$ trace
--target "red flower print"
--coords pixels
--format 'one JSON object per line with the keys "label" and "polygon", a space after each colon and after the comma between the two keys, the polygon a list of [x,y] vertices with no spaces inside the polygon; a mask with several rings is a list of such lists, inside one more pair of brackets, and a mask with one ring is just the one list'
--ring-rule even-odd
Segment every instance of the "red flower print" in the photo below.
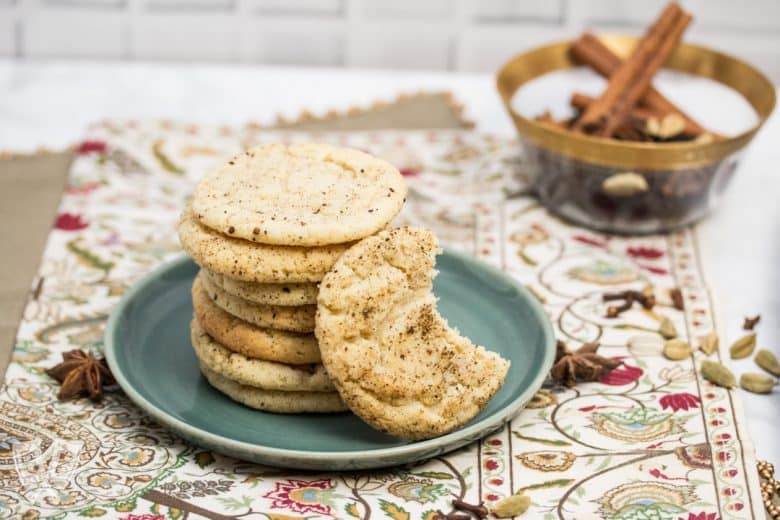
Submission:
{"label": "red flower print", "polygon": [[679,517],[678,520],[720,520],[720,518],[716,512],[711,513],[701,512],[696,514],[689,512],[687,517]]}
{"label": "red flower print", "polygon": [[605,248],[607,247],[608,243],[607,241],[587,236],[581,235],[574,235],[573,239],[584,244],[596,247]]}
{"label": "red flower print", "polygon": [[656,468],[654,468],[649,471],[649,472],[653,477],[667,480],[671,479],[669,477]]}
{"label": "red flower print", "polygon": [[105,153],[107,150],[107,145],[104,141],[88,140],[89,141],[84,141],[77,147],[76,152],[81,155],[84,155],[92,153]]}
{"label": "red flower print", "polygon": [[59,214],[55,222],[55,228],[64,231],[78,231],[86,228],[89,224],[81,215],[68,213]]}
{"label": "red flower print", "polygon": [[642,376],[644,372],[641,368],[624,364],[612,370],[600,378],[599,382],[609,385],[618,386],[629,384],[637,380]]}
{"label": "red flower print", "polygon": [[640,258],[647,259],[651,260],[660,258],[665,254],[662,250],[654,248],[648,247],[639,246],[637,247],[628,247],[626,251],[629,256],[636,258]]}
{"label": "red flower print", "polygon": [[669,274],[667,273],[669,272],[665,269],[647,265],[644,265],[640,264],[639,267],[650,272],[654,274],[663,275]]}
{"label": "red flower print", "polygon": [[649,450],[653,449],[656,449],[666,443],[671,441],[665,440],[667,441],[662,441],[648,445],[648,446],[645,448]]}
{"label": "red flower print", "polygon": [[609,406],[599,405],[591,405],[583,407],[582,407],[578,409],[579,411],[584,412],[589,412],[598,409],[609,408]]}
{"label": "red flower print", "polygon": [[493,439],[487,442],[492,446],[500,446],[502,445],[502,441],[499,439]]}
{"label": "red flower print", "polygon": [[687,481],[687,478],[683,477],[679,478],[670,477],[657,468],[652,468],[649,472],[651,475],[657,479],[670,480],[682,480]]}
{"label": "red flower print", "polygon": [[286,509],[298,513],[315,513],[323,515],[331,515],[331,503],[333,499],[333,483],[328,479],[310,481],[291,479],[275,483],[275,489],[262,496],[272,500],[271,509]]}
{"label": "red flower print", "polygon": [[686,411],[690,409],[698,408],[700,400],[698,396],[685,392],[680,393],[669,394],[660,398],[659,402],[663,410],[670,408],[674,411],[682,410]]}
{"label": "red flower print", "polygon": [[491,501],[496,501],[500,498],[498,495],[494,494],[489,494],[485,496],[486,500]]}
{"label": "red flower print", "polygon": [[497,470],[499,466],[498,462],[492,459],[489,459],[484,462],[484,466],[486,470],[492,471]]}
{"label": "red flower print", "polygon": [[417,168],[411,167],[408,167],[404,168],[400,168],[399,170],[403,177],[412,177],[417,176],[420,172],[421,171]]}

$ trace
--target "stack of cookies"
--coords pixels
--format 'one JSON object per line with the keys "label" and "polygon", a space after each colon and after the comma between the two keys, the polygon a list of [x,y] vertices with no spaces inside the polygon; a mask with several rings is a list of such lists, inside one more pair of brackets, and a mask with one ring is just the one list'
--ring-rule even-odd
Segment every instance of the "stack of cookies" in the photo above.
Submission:
{"label": "stack of cookies", "polygon": [[203,374],[213,386],[235,400],[258,409],[282,413],[331,412],[347,410],[322,364],[318,344],[314,334],[319,283],[339,258],[354,242],[374,234],[386,227],[402,207],[407,192],[402,176],[392,165],[360,151],[317,144],[269,145],[256,146],[205,176],[195,190],[191,203],[184,210],[177,230],[183,247],[201,268],[192,288],[194,315],[191,328],[192,343]]}

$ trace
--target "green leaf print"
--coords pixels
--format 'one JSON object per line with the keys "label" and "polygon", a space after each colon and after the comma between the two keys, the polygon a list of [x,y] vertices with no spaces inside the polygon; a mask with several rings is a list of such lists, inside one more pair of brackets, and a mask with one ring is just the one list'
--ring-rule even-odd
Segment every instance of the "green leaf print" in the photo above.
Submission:
{"label": "green leaf print", "polygon": [[253,500],[250,496],[243,496],[241,500],[231,497],[217,497],[217,500],[227,509],[232,511],[251,508]]}
{"label": "green leaf print", "polygon": [[201,469],[213,463],[216,460],[211,452],[204,451],[196,454],[195,457],[195,461]]}
{"label": "green leaf print", "polygon": [[548,439],[536,437],[526,436],[519,433],[520,432],[513,431],[513,435],[522,440],[538,443],[551,446],[568,446],[571,444],[566,441],[554,439]]}
{"label": "green leaf print", "polygon": [[66,244],[67,250],[75,255],[80,262],[88,267],[99,269],[107,273],[115,266],[114,262],[104,260],[92,252],[85,248],[81,247],[79,243],[81,239],[74,239]]}
{"label": "green leaf print", "polygon": [[177,520],[181,519],[184,515],[184,511],[180,509],[174,507],[170,507],[167,513],[168,517],[172,520]]}
{"label": "green leaf print", "polygon": [[350,503],[345,505],[345,509],[346,513],[352,517],[356,518],[360,518],[360,516],[356,503]]}
{"label": "green leaf print", "polygon": [[557,479],[548,481],[519,488],[516,492],[516,494],[531,490],[552,488],[553,487],[565,487],[569,485],[574,482],[574,479]]}
{"label": "green leaf print", "polygon": [[137,504],[135,500],[130,500],[132,501],[123,502],[115,505],[114,508],[117,512],[131,512],[135,510]]}
{"label": "green leaf print", "polygon": [[164,142],[163,140],[158,140],[153,144],[152,149],[153,154],[163,169],[171,173],[182,175],[186,172],[176,165],[162,150]]}
{"label": "green leaf print", "polygon": [[417,476],[425,478],[436,479],[452,479],[456,477],[448,473],[444,472],[428,471],[424,471],[426,472],[413,473]]}
{"label": "green leaf print", "polygon": [[383,499],[380,499],[380,507],[382,511],[384,511],[387,516],[393,520],[409,520],[410,516],[408,512],[403,508],[394,503],[387,501]]}

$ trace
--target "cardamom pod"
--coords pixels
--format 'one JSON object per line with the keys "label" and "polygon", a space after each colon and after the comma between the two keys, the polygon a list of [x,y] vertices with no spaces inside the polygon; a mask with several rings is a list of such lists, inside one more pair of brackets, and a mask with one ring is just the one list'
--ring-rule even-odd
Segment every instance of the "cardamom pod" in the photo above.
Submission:
{"label": "cardamom pod", "polygon": [[730,348],[730,354],[732,359],[741,359],[750,356],[755,348],[756,344],[756,333],[750,333],[740,338],[733,343]]}
{"label": "cardamom pod", "polygon": [[645,130],[649,135],[664,139],[668,139],[676,136],[682,133],[685,128],[685,120],[679,113],[670,113],[660,119],[655,117],[648,118]]}
{"label": "cardamom pod", "polygon": [[718,386],[726,388],[734,388],[736,385],[736,380],[734,374],[724,365],[720,363],[712,361],[704,360],[701,364],[701,374],[706,380]]}
{"label": "cardamom pod", "polygon": [[702,340],[699,349],[707,355],[710,355],[717,351],[719,346],[719,338],[716,332],[712,331],[706,336]]}
{"label": "cardamom pod", "polygon": [[759,367],[780,378],[780,362],[776,356],[771,351],[764,349],[760,349],[755,356],[755,362]]}
{"label": "cardamom pod", "polygon": [[678,338],[674,338],[666,341],[663,349],[663,353],[666,358],[672,360],[682,360],[688,358],[692,353],[692,348],[687,342]]}
{"label": "cardamom pod", "polygon": [[516,494],[515,495],[511,495],[500,501],[491,509],[492,514],[498,518],[509,518],[521,515],[527,511],[531,503],[530,496]]}
{"label": "cardamom pod", "polygon": [[740,386],[744,389],[752,393],[765,394],[771,393],[773,388],[779,383],[775,379],[767,375],[758,373],[744,373],[740,378]]}
{"label": "cardamom pod", "polygon": [[678,334],[673,322],[667,317],[665,315],[661,320],[659,328],[659,332],[665,339],[669,339],[676,338]]}
{"label": "cardamom pod", "polygon": [[665,341],[656,335],[645,334],[643,335],[638,335],[628,338],[626,342],[628,349],[634,356],[656,356],[662,352]]}
{"label": "cardamom pod", "polygon": [[602,191],[606,194],[615,197],[628,197],[648,191],[649,186],[645,177],[635,172],[625,172],[612,175],[602,181]]}

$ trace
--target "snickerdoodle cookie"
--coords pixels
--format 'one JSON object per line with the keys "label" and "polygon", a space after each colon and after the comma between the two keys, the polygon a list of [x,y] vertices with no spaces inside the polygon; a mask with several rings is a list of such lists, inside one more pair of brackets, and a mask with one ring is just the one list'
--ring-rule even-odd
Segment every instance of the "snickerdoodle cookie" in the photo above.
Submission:
{"label": "snickerdoodle cookie", "polygon": [[436,299],[432,292],[435,259],[439,246],[433,233],[422,229],[406,227],[384,231],[361,241],[344,253],[320,284],[316,330],[323,362],[341,397],[355,414],[377,429],[406,439],[421,439],[439,436],[462,426],[476,416],[503,384],[509,365],[508,361],[461,336],[449,326],[436,310]]}

